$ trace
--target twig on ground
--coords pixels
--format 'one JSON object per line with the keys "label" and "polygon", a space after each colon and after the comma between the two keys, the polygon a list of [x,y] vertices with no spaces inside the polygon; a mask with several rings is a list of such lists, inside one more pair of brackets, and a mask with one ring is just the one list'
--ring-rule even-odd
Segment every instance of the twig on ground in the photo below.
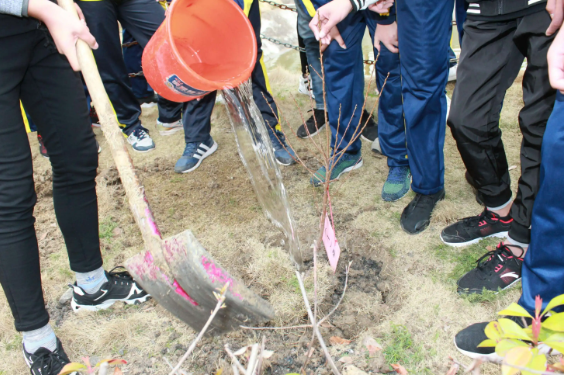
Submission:
{"label": "twig on ground", "polygon": [[329,352],[321,334],[319,330],[309,302],[301,274],[296,270],[295,272],[297,277],[300,288],[308,314],[313,327],[314,332],[324,353],[334,375],[341,375],[335,364]]}
{"label": "twig on ground", "polygon": [[266,340],[265,336],[263,336],[260,350],[260,354],[257,366],[256,367],[257,369],[256,374],[259,375],[262,373],[262,368],[264,356],[265,348],[265,344]]}
{"label": "twig on ground", "polygon": [[250,375],[252,374],[248,374],[245,368],[244,368],[236,357],[230,349],[228,344],[225,344],[224,348],[227,353],[231,359],[232,361],[232,367],[234,366],[244,375]]}
{"label": "twig on ground", "polygon": [[227,282],[221,290],[219,294],[214,293],[218,301],[217,305],[211,314],[208,320],[198,335],[193,341],[187,351],[180,360],[176,367],[168,375],[175,375],[178,370],[179,370],[183,363],[195,348],[197,343],[201,340],[206,331],[220,309],[224,307],[225,295],[228,289],[230,282]]}
{"label": "twig on ground", "polygon": [[332,315],[338,308],[340,304],[344,298],[347,288],[348,284],[349,271],[352,264],[352,260],[347,266],[345,272],[345,281],[343,291],[339,300],[332,310],[322,319],[318,322],[318,326],[320,325]]}
{"label": "twig on ground", "polygon": [[247,374],[252,375],[254,374],[254,371],[257,366],[259,350],[259,344],[253,344],[251,350],[251,354],[250,354],[247,366]]}
{"label": "twig on ground", "polygon": [[312,327],[311,323],[306,325],[291,326],[283,327],[256,327],[242,326],[238,326],[243,329],[254,330],[278,330],[297,329],[306,328],[310,328]]}

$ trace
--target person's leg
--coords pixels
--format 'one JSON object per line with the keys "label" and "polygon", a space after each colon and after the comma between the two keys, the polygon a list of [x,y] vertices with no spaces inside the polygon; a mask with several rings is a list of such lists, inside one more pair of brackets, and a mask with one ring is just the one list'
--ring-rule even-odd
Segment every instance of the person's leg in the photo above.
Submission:
{"label": "person's leg", "polygon": [[[391,52],[381,43],[379,56],[376,65],[376,84],[379,92],[378,113],[378,140],[381,153],[387,157],[389,172],[382,189],[382,198],[386,201],[397,201],[410,191],[411,175],[409,169],[403,111],[399,54]],[[377,25],[371,12],[367,12],[366,20],[372,40],[377,27],[389,27]],[[378,57],[378,50],[374,49],[374,55]]]}
{"label": "person's leg", "polygon": [[0,79],[3,83],[0,87],[0,136],[6,144],[0,150],[0,281],[14,317],[15,327],[18,331],[30,331],[42,328],[49,322],[49,316],[45,308],[41,280],[39,253],[34,225],[35,221],[33,214],[36,197],[34,189],[31,152],[19,105],[21,84],[32,56],[32,51],[40,33],[40,30],[0,39]]}
{"label": "person's leg", "polygon": [[[141,48],[145,48],[148,42],[161,24],[165,18],[164,9],[158,2],[151,0],[130,0],[119,5],[117,11],[119,20],[122,24],[138,42]],[[175,103],[159,96],[158,102],[159,116],[157,120],[159,131],[161,135],[171,135],[182,129],[181,114],[182,116],[182,103]]]}
{"label": "person's leg", "polygon": [[444,156],[443,152],[447,109],[445,89],[448,77],[449,65],[447,51],[449,46],[452,15],[454,0],[444,0],[432,2],[425,0],[408,0],[397,3],[397,15],[399,47],[402,83],[403,105],[405,120],[408,155],[412,177],[412,189],[418,194],[402,213],[401,224],[403,229],[409,233],[416,234],[426,229],[430,222],[431,214],[437,202],[444,198]]}
{"label": "person's leg", "polygon": [[141,108],[132,90],[130,81],[123,57],[120,38],[119,38],[118,15],[114,3],[110,1],[77,1],[83,12],[90,31],[95,37],[99,45],[98,49],[93,51],[100,74],[107,92],[124,134],[129,135],[137,128],[141,126],[139,118],[141,114]]}
{"label": "person's leg", "polygon": [[[561,156],[564,145],[564,95],[557,92],[556,103],[547,125],[542,147],[542,159],[540,169],[540,185],[533,209],[530,247],[525,257],[522,272],[522,294],[518,302],[525,309],[534,317],[535,311],[535,299],[538,295],[542,300],[542,309],[546,308],[551,299],[564,293],[564,232],[561,227],[564,220],[564,202],[561,197],[564,186],[564,160]],[[472,358],[485,358],[500,362],[502,358],[496,354],[494,347],[478,347],[487,338],[484,331],[489,322],[483,322],[471,325],[459,332],[455,338],[455,345],[461,353]],[[557,312],[563,312],[561,306],[553,309]],[[522,318],[517,318],[516,323],[522,325]]]}
{"label": "person's leg", "polygon": [[564,97],[563,93],[558,93],[554,109],[546,127],[542,148],[542,160],[540,168],[540,187],[534,205],[532,219],[531,242],[523,264],[522,275],[522,283],[523,293],[518,303],[531,313],[535,311],[535,297],[540,296],[543,300],[543,309],[552,298],[564,293],[564,236],[562,225],[564,221],[564,200],[561,199],[561,195],[564,190],[564,160],[562,156],[562,150],[564,146]]}
{"label": "person's leg", "polygon": [[[142,47],[138,44],[130,33],[125,29],[123,29],[122,36],[122,46],[123,57],[128,73],[133,74],[142,71],[141,60],[143,51]],[[140,76],[131,79],[131,84],[133,92],[137,99],[141,99],[153,96],[154,92],[150,87],[144,76]]]}
{"label": "person's leg", "polygon": [[259,0],[254,0],[249,9],[248,17],[256,35],[257,47],[257,58],[254,69],[251,75],[253,94],[253,99],[261,113],[269,132],[270,139],[274,149],[275,156],[279,164],[284,165],[291,165],[296,163],[295,158],[295,153],[286,142],[283,134],[280,130],[280,126],[278,120],[278,110],[273,98],[267,73],[263,58],[262,47],[262,42],[260,37],[261,23]]}
{"label": "person's leg", "polygon": [[184,110],[182,120],[184,127],[186,145],[182,157],[175,163],[175,173],[187,173],[193,171],[198,168],[203,160],[217,150],[217,144],[210,135],[211,129],[211,116],[215,103],[217,92],[213,91],[199,100],[193,100],[184,104]]}
{"label": "person's leg", "polygon": [[519,180],[517,193],[511,209],[512,222],[508,234],[510,239],[528,245],[530,237],[530,230],[533,207],[538,189],[541,157],[541,147],[546,126],[554,105],[556,91],[550,85],[548,73],[547,53],[554,37],[549,37],[544,33],[551,21],[550,15],[543,11],[523,18],[520,23],[515,34],[515,43],[522,53],[527,55],[527,66],[523,78],[523,94],[524,106],[519,113],[519,123],[523,138],[521,149],[521,176]]}
{"label": "person's leg", "polygon": [[[308,59],[306,53],[307,52],[301,51],[299,53],[300,55],[300,59],[302,75],[303,77],[307,77],[309,73],[308,63]],[[306,47],[303,39],[299,33],[299,28],[297,24],[298,47],[305,49]]]}
{"label": "person's leg", "polygon": [[511,200],[510,177],[499,125],[500,111],[506,91],[513,83],[520,69],[524,56],[512,40],[518,25],[516,20],[501,22],[489,22],[468,20],[465,25],[465,32],[460,63],[458,69],[458,81],[454,91],[448,123],[468,173],[486,206],[490,208],[471,220],[462,220],[444,229],[441,235],[442,241],[453,246],[462,246],[476,242],[487,236],[505,237],[512,219],[508,216]]}
{"label": "person's leg", "polygon": [[[332,162],[333,169],[330,180],[336,180],[344,173],[360,168],[362,164],[360,132],[364,124],[361,120],[364,97],[364,74],[362,52],[362,39],[366,26],[363,11],[349,16],[338,25],[342,37],[347,48],[343,49],[336,41],[332,42],[324,52],[325,85],[328,117],[331,134]],[[326,180],[327,174],[325,167],[321,167],[310,180],[314,186],[318,186]]]}

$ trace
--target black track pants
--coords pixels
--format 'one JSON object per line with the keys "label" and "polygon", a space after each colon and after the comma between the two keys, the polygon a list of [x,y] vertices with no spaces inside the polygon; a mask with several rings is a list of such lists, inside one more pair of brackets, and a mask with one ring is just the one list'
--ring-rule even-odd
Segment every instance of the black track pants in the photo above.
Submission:
{"label": "black track pants", "polygon": [[546,55],[553,38],[544,34],[551,20],[547,12],[543,11],[524,17],[504,22],[491,22],[467,20],[465,24],[461,58],[457,73],[457,80],[448,121],[465,165],[483,199],[486,206],[493,207],[502,205],[511,199],[510,177],[499,124],[500,112],[506,91],[513,83],[519,72],[525,57],[528,65],[523,77],[523,94],[524,106],[519,114],[519,124],[523,137],[521,148],[521,177],[518,184],[518,192],[510,213],[514,220],[508,234],[514,239],[524,243],[530,242],[530,227],[534,200],[538,191],[542,141],[547,122],[555,101],[555,91],[550,87]]}
{"label": "black track pants", "polygon": [[91,128],[83,86],[79,75],[72,70],[65,57],[57,52],[46,31],[36,30],[0,38],[0,281],[14,316],[16,329],[22,332],[39,328],[48,323],[49,317],[45,309],[41,283],[39,252],[34,225],[35,221],[33,214],[36,198],[34,187],[31,151],[19,104],[20,99],[41,133],[49,153],[53,174],[53,198],[57,220],[64,237],[72,270],[79,272],[89,272],[102,266],[102,260],[99,248],[97,203],[95,187],[96,168],[98,164],[95,138]]}

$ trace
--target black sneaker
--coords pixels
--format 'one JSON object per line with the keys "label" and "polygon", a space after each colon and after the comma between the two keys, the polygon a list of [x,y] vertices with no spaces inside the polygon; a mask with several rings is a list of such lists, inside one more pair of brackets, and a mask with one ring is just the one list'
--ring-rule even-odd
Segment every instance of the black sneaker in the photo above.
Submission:
{"label": "black sneaker", "polygon": [[103,310],[108,308],[118,301],[122,301],[129,305],[142,303],[148,300],[150,297],[133,279],[127,271],[116,272],[115,270],[122,267],[116,267],[111,271],[106,273],[108,281],[102,285],[98,292],[91,294],[86,293],[84,290],[75,284],[69,286],[73,288],[73,297],[71,301],[72,309],[76,312],[80,310],[94,311]]}
{"label": "black sneaker", "polygon": [[429,226],[432,212],[438,202],[444,199],[445,195],[445,191],[444,189],[439,192],[431,195],[425,195],[417,193],[413,199],[406,207],[403,211],[401,217],[401,226],[403,230],[410,234],[417,234],[425,230]]}
{"label": "black sneaker", "polygon": [[[488,362],[502,363],[503,358],[495,353],[495,347],[478,347],[478,345],[488,338],[485,333],[485,328],[491,322],[482,322],[473,324],[462,330],[455,336],[454,341],[455,346],[462,354],[474,359],[481,359]],[[513,321],[523,328],[525,328],[522,317],[504,317]],[[528,325],[531,321],[530,318],[526,318]]]}
{"label": "black sneaker", "polygon": [[[29,367],[32,375],[58,375],[66,364],[71,363],[65,352],[59,339],[57,337],[57,346],[56,350],[52,352],[47,349],[42,347],[32,354],[29,353],[23,348],[24,359]],[[74,372],[70,375],[75,375],[78,373]]]}
{"label": "black sneaker", "polygon": [[42,137],[38,132],[37,136],[39,144],[39,151],[42,156],[46,158],[49,158],[49,156],[46,148],[43,141]]}
{"label": "black sneaker", "polygon": [[[496,249],[485,254],[477,261],[477,267],[467,273],[457,281],[457,290],[459,294],[481,294],[484,289],[496,292],[509,288],[519,281],[521,277],[521,270],[523,258],[515,256],[507,246],[500,242]],[[520,247],[512,245],[510,246],[518,248],[524,253],[524,250]]]}
{"label": "black sneaker", "polygon": [[[373,116],[371,116],[365,109],[362,116],[360,127],[362,127],[366,123],[366,126],[361,134],[361,138],[366,141],[373,142],[378,138],[378,125]],[[367,120],[370,117],[367,124],[366,122]]]}
{"label": "black sneaker", "polygon": [[305,127],[303,123],[298,129],[297,132],[297,136],[302,139],[311,137],[315,135],[325,127],[325,110],[313,109],[313,113],[307,121],[306,119]]}
{"label": "black sneaker", "polygon": [[485,238],[492,237],[506,238],[512,221],[512,217],[501,217],[493,212],[486,209],[480,215],[471,217],[464,218],[444,229],[441,234],[441,238],[444,243],[451,246],[460,247],[476,243]]}

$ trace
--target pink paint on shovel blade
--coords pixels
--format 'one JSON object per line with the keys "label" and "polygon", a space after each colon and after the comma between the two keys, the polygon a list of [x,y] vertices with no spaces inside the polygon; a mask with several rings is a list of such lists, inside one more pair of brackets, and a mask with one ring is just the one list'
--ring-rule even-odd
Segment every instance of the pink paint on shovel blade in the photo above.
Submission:
{"label": "pink paint on shovel blade", "polygon": [[178,283],[176,280],[175,280],[172,285],[175,290],[175,292],[190,302],[192,305],[197,306],[198,306],[198,303],[190,297]]}
{"label": "pink paint on shovel blade", "polygon": [[213,283],[218,282],[222,284],[229,283],[229,289],[233,295],[242,300],[243,300],[241,295],[233,291],[234,280],[227,275],[225,275],[222,269],[218,267],[210,260],[204,256],[202,258],[202,264],[208,275]]}

